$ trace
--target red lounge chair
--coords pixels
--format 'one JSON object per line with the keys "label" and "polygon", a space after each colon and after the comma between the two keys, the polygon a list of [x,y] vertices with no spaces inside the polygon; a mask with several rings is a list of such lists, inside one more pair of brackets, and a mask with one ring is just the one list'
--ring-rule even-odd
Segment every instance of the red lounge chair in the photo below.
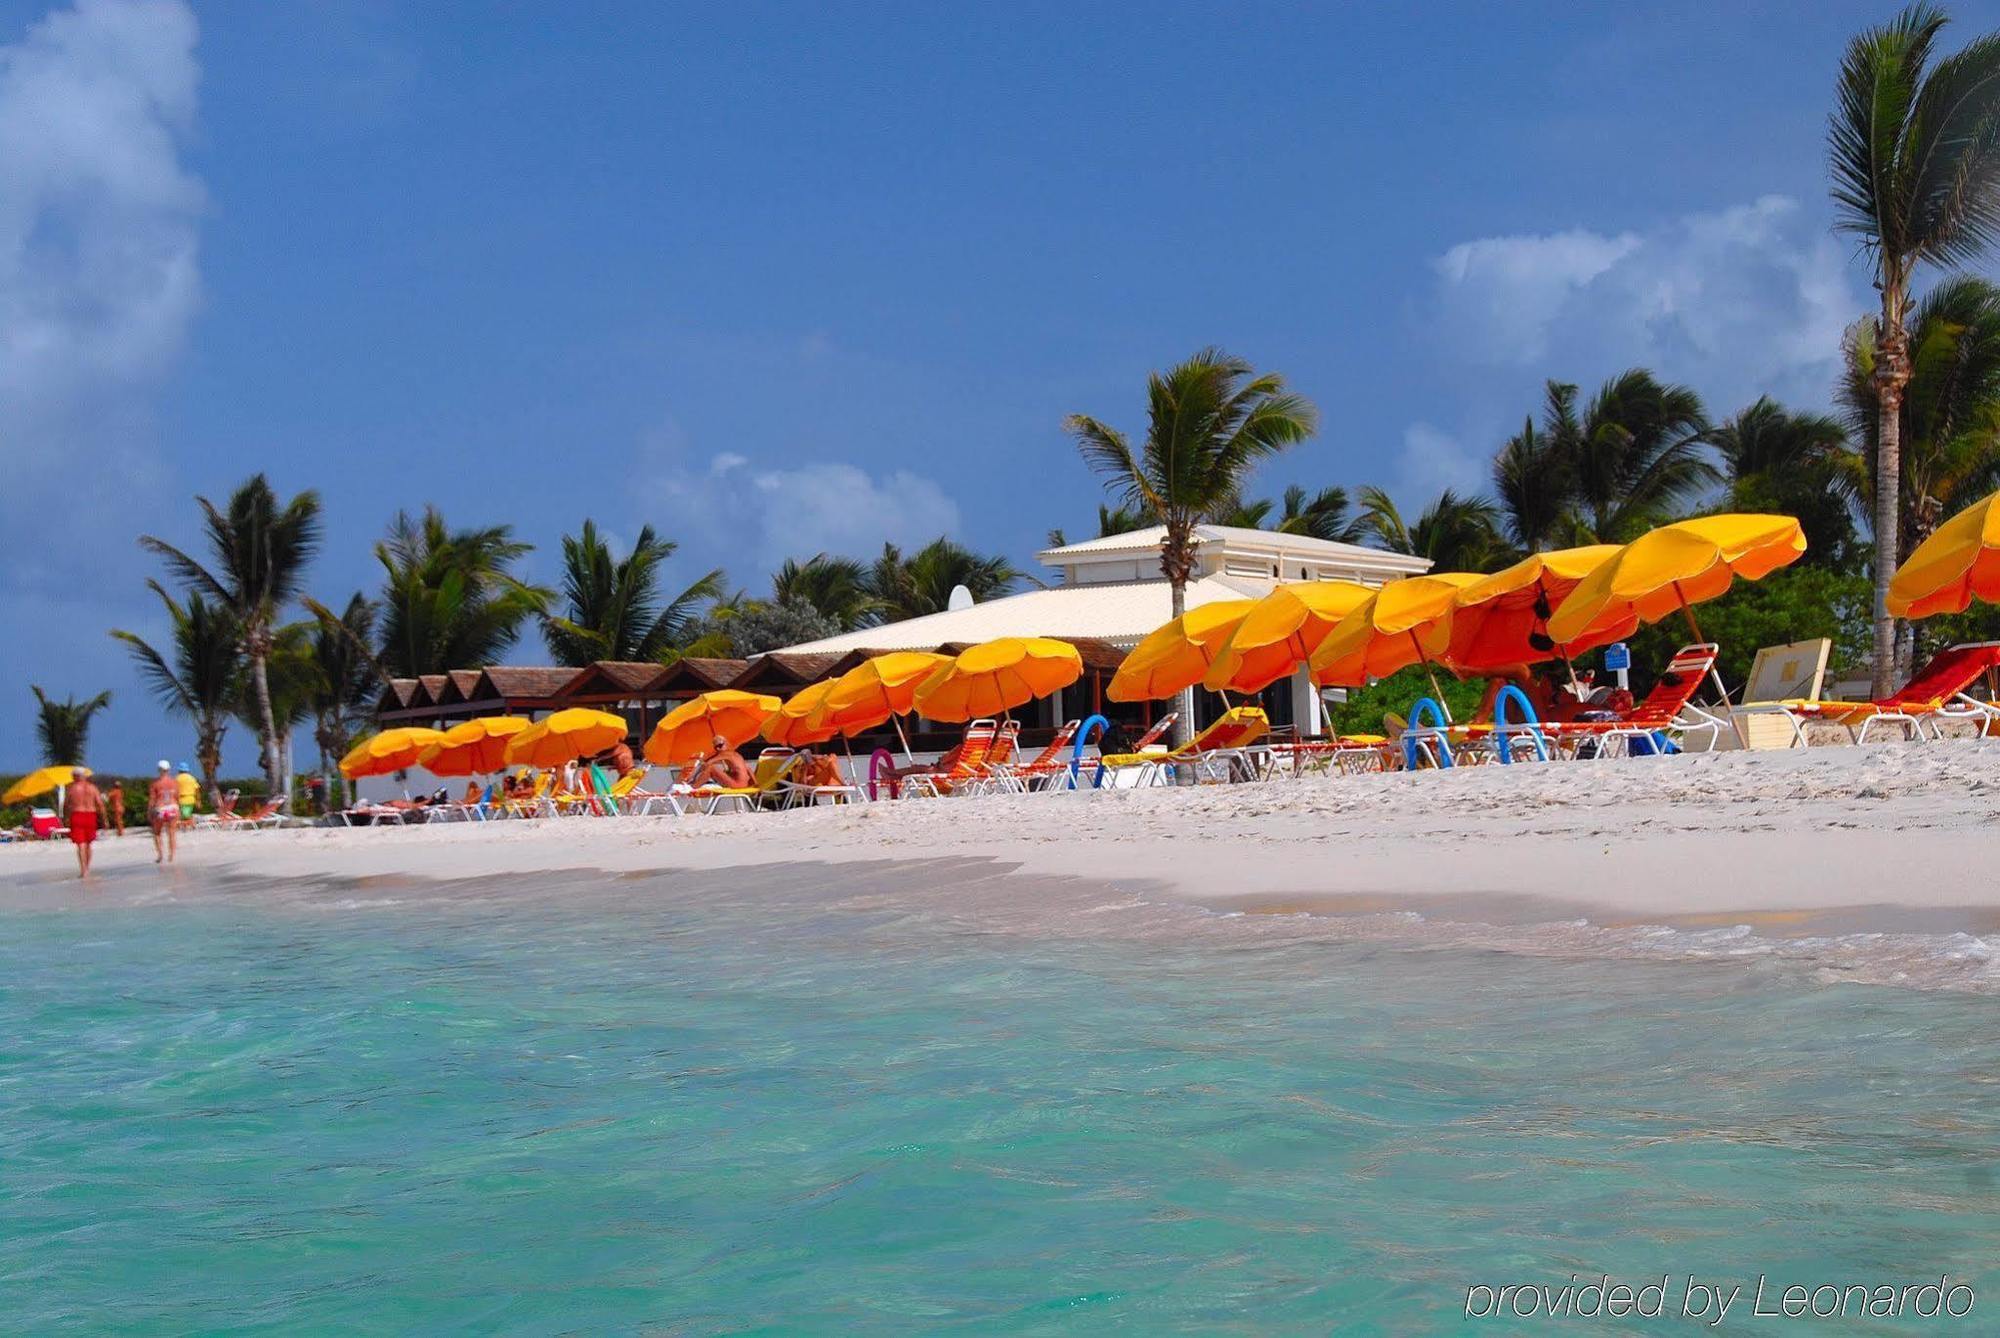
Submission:
{"label": "red lounge chair", "polygon": [[891,772],[887,777],[895,788],[892,792],[923,793],[940,796],[979,777],[993,749],[997,730],[996,723],[989,717],[969,722],[961,741],[928,766]]}
{"label": "red lounge chair", "polygon": [[1596,740],[1596,756],[1632,755],[1632,741],[1664,733],[1675,737],[1676,742],[1692,734],[1705,734],[1712,749],[1724,728],[1732,728],[1730,722],[1693,704],[1693,695],[1713,671],[1719,647],[1712,643],[1697,643],[1683,647],[1674,656],[1648,695],[1622,716],[1612,720],[1552,722],[1541,725],[1543,733],[1574,755],[1584,741]]}
{"label": "red lounge chair", "polygon": [[1885,724],[1897,725],[1906,738],[1923,739],[1927,721],[1933,738],[1942,738],[1941,724],[1948,721],[1974,722],[1983,738],[2000,716],[2000,708],[1967,695],[1975,683],[1983,676],[2000,669],[2000,642],[1958,644],[1937,652],[1901,689],[1883,698],[1865,702],[1829,700],[1784,702],[1754,709],[1782,712],[1792,721],[1800,746],[1804,746],[1803,722],[1824,719],[1844,726],[1855,743],[1866,742],[1870,728]]}

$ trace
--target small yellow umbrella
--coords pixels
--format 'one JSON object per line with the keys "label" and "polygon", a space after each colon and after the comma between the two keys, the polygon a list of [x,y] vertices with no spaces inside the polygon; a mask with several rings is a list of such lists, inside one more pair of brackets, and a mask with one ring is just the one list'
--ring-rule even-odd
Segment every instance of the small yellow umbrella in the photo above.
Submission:
{"label": "small yellow umbrella", "polygon": [[339,762],[342,776],[350,780],[402,771],[417,764],[423,752],[444,738],[442,731],[421,727],[398,727],[382,731],[356,744]]}
{"label": "small yellow umbrella", "polygon": [[1005,637],[974,645],[934,671],[914,692],[915,707],[926,717],[955,723],[998,714],[1063,688],[1081,677],[1083,666],[1076,647],[1067,642],[1042,637]]}
{"label": "small yellow umbrella", "polygon": [[557,711],[508,738],[503,751],[503,760],[507,765],[521,764],[541,768],[557,767],[576,759],[602,752],[626,738],[629,726],[622,716],[587,708],[573,707]]}
{"label": "small yellow umbrella", "polygon": [[1605,544],[1536,553],[1459,591],[1443,660],[1455,669],[1477,672],[1533,663],[1555,656],[1568,659],[1630,635],[1637,625],[1636,615],[1616,612],[1569,642],[1557,643],[1547,635],[1546,625],[1555,608],[1589,573],[1620,551],[1620,546]]}
{"label": "small yellow umbrella", "polygon": [[2000,602],[2000,492],[1996,492],[1953,516],[1923,541],[1893,576],[1886,609],[1893,616],[1914,619],[1966,610],[1974,598],[1989,602]]}
{"label": "small yellow umbrella", "polygon": [[1786,515],[1726,514],[1687,520],[1659,527],[1628,544],[1586,576],[1556,608],[1548,623],[1548,635],[1558,643],[1573,643],[1609,621],[1629,615],[1649,624],[1682,610],[1697,640],[1703,640],[1690,605],[1725,593],[1737,577],[1755,580],[1798,559],[1807,546],[1799,521]]}
{"label": "small yellow umbrella", "polygon": [[0,796],[0,803],[12,804],[73,784],[76,767],[66,765],[43,767],[20,778]]}
{"label": "small yellow umbrella", "polygon": [[420,764],[435,775],[449,777],[489,774],[502,770],[507,763],[506,750],[511,738],[534,726],[527,717],[493,716],[463,722],[445,730],[440,741],[425,749],[418,759]]}
{"label": "small yellow umbrella", "polygon": [[807,686],[782,703],[762,726],[764,737],[773,743],[791,747],[802,747],[828,741],[840,732],[839,728],[825,723],[821,717],[824,701],[837,680],[827,679]]}
{"label": "small yellow umbrella", "polygon": [[1219,601],[1200,606],[1161,626],[1141,640],[1125,658],[1104,693],[1112,701],[1125,702],[1167,699],[1203,681],[1218,653],[1256,602],[1248,599]]}
{"label": "small yellow umbrella", "polygon": [[1460,592],[1484,578],[1476,574],[1449,572],[1406,577],[1386,584],[1361,603],[1322,640],[1310,661],[1315,681],[1322,685],[1359,687],[1374,679],[1384,678],[1414,663],[1438,660],[1448,644],[1452,614]]}
{"label": "small yellow umbrella", "polygon": [[913,712],[916,689],[940,666],[950,662],[951,656],[919,651],[896,651],[874,656],[837,679],[820,708],[820,723],[837,728],[850,736],[893,720],[907,759],[913,757],[900,717]]}
{"label": "small yellow umbrella", "polygon": [[1250,608],[1217,652],[1203,682],[1211,690],[1252,694],[1289,674],[1308,659],[1337,624],[1374,593],[1368,587],[1343,580],[1282,584]]}
{"label": "small yellow umbrella", "polygon": [[644,756],[658,765],[683,765],[712,751],[712,739],[719,735],[732,747],[752,739],[782,704],[775,696],[724,689],[705,693],[685,701],[663,718],[645,743]]}

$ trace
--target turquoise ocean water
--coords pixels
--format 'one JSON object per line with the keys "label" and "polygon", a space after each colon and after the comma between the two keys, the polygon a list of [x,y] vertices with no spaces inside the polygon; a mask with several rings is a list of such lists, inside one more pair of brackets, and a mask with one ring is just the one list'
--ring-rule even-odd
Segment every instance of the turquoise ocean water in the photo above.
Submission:
{"label": "turquoise ocean water", "polygon": [[1976,1288],[1970,1332],[2000,1321],[2000,1030],[1992,997],[1829,983],[1783,963],[1663,964],[1359,942],[1068,887],[1051,891],[934,870],[796,868],[703,882],[682,877],[533,879],[526,888],[236,885],[158,905],[0,913],[0,1321],[8,1332],[1087,1332],[1426,1332],[1462,1325],[1468,1285],[1596,1279],[1904,1283],[1948,1274]]}

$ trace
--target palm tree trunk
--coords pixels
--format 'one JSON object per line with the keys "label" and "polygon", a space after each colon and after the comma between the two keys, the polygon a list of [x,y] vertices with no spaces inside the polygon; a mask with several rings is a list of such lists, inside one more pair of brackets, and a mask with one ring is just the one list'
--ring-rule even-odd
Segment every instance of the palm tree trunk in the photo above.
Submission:
{"label": "palm tree trunk", "polygon": [[1900,284],[1887,274],[1882,289],[1882,318],[1874,373],[1878,402],[1878,438],[1875,485],[1874,625],[1871,696],[1885,698],[1896,686],[1897,639],[1895,621],[1886,610],[1889,588],[1900,556],[1899,527],[1901,496],[1900,461],[1900,407],[1909,376],[1907,336],[1902,319],[1903,295]]}
{"label": "palm tree trunk", "polygon": [[261,647],[251,649],[249,659],[254,695],[258,710],[260,742],[269,795],[273,797],[283,792],[280,787],[282,765],[276,745],[276,729],[269,688],[265,653]]}
{"label": "palm tree trunk", "polygon": [[[1195,696],[1195,687],[1189,686],[1180,692],[1176,705],[1179,713],[1172,731],[1173,740],[1176,747],[1186,744],[1192,739]],[[1170,581],[1171,607],[1172,618],[1180,619],[1186,611],[1184,582],[1178,579]]]}

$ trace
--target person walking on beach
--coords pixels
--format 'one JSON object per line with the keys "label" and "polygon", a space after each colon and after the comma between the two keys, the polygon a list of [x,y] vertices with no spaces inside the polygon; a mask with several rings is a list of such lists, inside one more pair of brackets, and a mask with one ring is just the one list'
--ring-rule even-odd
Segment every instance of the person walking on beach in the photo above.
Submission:
{"label": "person walking on beach", "polygon": [[67,795],[67,819],[70,838],[76,850],[80,879],[89,878],[93,849],[101,815],[102,793],[92,781],[90,770],[78,766]]}
{"label": "person walking on beach", "polygon": [[117,836],[122,837],[125,833],[124,813],[125,799],[121,781],[115,777],[109,779],[102,792],[102,813],[104,818],[114,825]]}
{"label": "person walking on beach", "polygon": [[199,783],[186,763],[182,763],[175,779],[175,799],[177,804],[180,822],[183,827],[191,827],[199,797]]}
{"label": "person walking on beach", "polygon": [[181,812],[179,801],[179,785],[169,761],[161,760],[158,764],[157,775],[149,786],[147,802],[150,828],[156,853],[156,863],[173,862],[177,854],[177,835]]}

